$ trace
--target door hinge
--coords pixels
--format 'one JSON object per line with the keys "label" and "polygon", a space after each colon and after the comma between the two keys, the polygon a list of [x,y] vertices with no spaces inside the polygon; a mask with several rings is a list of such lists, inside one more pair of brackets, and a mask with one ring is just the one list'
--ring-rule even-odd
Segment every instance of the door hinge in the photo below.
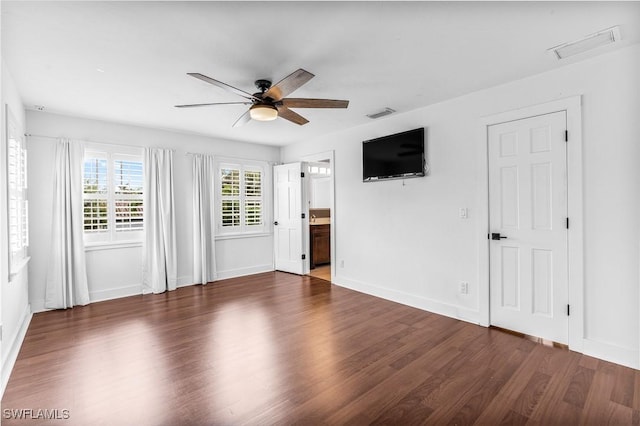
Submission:
{"label": "door hinge", "polygon": [[306,258],[306,254],[302,254],[301,258],[303,259],[301,260],[305,260]]}
{"label": "door hinge", "polygon": [[570,306],[571,305],[567,304],[567,316],[570,316]]}
{"label": "door hinge", "polygon": [[568,130],[565,130],[565,142],[568,142]]}
{"label": "door hinge", "polygon": [[569,229],[569,219],[567,216],[566,221],[566,229]]}
{"label": "door hinge", "polygon": [[301,172],[301,178],[304,178],[305,177],[305,173],[303,172]]}
{"label": "door hinge", "polygon": [[306,217],[305,213],[301,213],[301,218],[303,219],[307,218]]}

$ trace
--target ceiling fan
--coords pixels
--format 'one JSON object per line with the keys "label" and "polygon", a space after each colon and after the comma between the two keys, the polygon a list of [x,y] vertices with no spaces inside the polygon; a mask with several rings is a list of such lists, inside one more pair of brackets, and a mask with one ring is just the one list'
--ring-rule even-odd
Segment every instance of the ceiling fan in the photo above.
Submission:
{"label": "ceiling fan", "polygon": [[288,108],[348,108],[349,100],[316,99],[306,98],[287,98],[285,97],[312,79],[315,75],[303,69],[299,69],[272,86],[272,81],[262,79],[256,80],[255,84],[259,92],[251,94],[222,82],[198,73],[186,73],[188,75],[224,89],[242,97],[247,100],[239,102],[209,103],[176,105],[177,108],[185,108],[218,105],[227,105],[242,104],[251,106],[232,126],[237,127],[253,119],[260,121],[271,121],[279,117],[300,125],[306,124],[309,120]]}

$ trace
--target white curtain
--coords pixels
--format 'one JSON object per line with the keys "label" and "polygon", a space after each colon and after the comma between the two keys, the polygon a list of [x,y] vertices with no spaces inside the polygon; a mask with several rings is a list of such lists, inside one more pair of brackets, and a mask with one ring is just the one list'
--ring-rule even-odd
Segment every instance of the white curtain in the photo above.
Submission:
{"label": "white curtain", "polygon": [[176,236],[173,178],[173,151],[168,149],[146,148],[145,153],[144,182],[144,219],[145,233],[144,252],[143,285],[154,293],[161,293],[167,290],[175,290],[177,285],[177,269]]}
{"label": "white curtain", "polygon": [[214,158],[209,155],[194,154],[192,158],[193,180],[193,273],[194,283],[207,284],[215,279],[215,253],[214,228],[215,224],[214,211]]}
{"label": "white curtain", "polygon": [[51,227],[52,235],[46,279],[45,302],[45,307],[52,309],[63,309],[70,308],[76,305],[85,305],[90,303],[87,278],[83,234],[83,194],[82,179],[83,147],[81,143],[64,140],[58,140],[55,145],[53,184],[53,207]]}

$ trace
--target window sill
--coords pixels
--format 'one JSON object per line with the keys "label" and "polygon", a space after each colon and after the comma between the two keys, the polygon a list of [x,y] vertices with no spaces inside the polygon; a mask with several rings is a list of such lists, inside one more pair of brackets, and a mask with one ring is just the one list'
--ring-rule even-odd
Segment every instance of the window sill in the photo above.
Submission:
{"label": "window sill", "polygon": [[229,234],[215,235],[215,241],[224,240],[236,239],[251,238],[258,238],[267,237],[273,234],[269,232],[263,232],[259,233],[245,233]]}
{"label": "window sill", "polygon": [[11,282],[14,278],[16,276],[21,273],[23,269],[27,266],[30,260],[29,256],[22,259],[14,265],[11,265],[10,270],[9,278],[9,282]]}
{"label": "window sill", "polygon": [[142,247],[143,243],[142,241],[125,241],[121,242],[115,242],[93,243],[85,244],[85,252],[93,251],[106,250],[118,249],[129,248]]}

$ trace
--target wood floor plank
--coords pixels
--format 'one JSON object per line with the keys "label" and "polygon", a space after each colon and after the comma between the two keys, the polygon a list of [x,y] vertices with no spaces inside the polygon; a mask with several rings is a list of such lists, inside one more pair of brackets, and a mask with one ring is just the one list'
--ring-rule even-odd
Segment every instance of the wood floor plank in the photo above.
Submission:
{"label": "wood floor plank", "polygon": [[[130,297],[62,311],[51,311],[34,315],[3,398],[3,425],[135,425],[412,424],[548,425],[553,424],[640,424],[640,375],[637,371],[562,349],[544,346],[514,335],[430,313],[338,287],[320,279],[273,272],[182,288],[168,293]],[[26,409],[68,410],[69,418],[64,421],[15,417]]]}
{"label": "wood floor plank", "polygon": [[628,368],[620,366],[617,370],[613,388],[611,395],[611,401],[612,401],[630,408],[633,408],[634,392],[635,392],[634,385],[634,377],[631,373]]}

